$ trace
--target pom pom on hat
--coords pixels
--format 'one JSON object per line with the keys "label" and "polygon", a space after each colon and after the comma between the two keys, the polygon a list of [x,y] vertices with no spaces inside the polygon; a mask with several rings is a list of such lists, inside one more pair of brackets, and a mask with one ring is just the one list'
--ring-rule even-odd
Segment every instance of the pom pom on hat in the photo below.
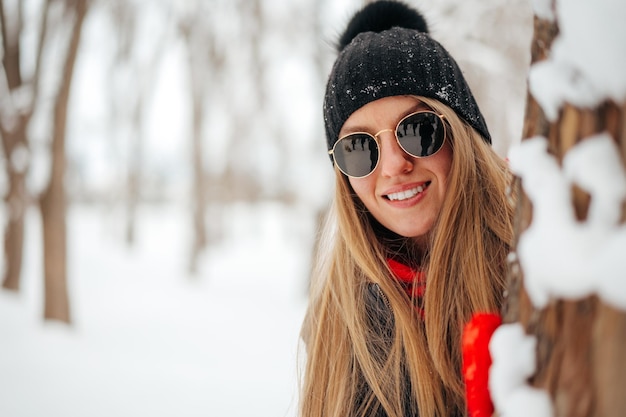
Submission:
{"label": "pom pom on hat", "polygon": [[339,51],[343,50],[357,35],[363,32],[382,32],[397,27],[413,29],[423,33],[429,33],[428,26],[424,17],[416,10],[403,3],[394,1],[378,1],[362,9],[354,15],[338,42],[337,49]]}

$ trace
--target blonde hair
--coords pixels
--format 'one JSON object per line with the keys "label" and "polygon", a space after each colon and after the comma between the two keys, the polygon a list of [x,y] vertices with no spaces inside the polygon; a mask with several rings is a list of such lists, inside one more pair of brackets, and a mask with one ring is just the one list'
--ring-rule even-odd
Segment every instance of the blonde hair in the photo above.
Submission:
{"label": "blonde hair", "polygon": [[[464,386],[461,375],[461,334],[463,326],[475,312],[497,311],[501,305],[507,257],[512,236],[513,207],[504,192],[510,180],[506,165],[477,132],[460,120],[451,109],[435,100],[416,97],[445,117],[448,124],[448,136],[453,152],[446,194],[439,218],[431,233],[429,250],[420,261],[427,277],[423,305],[425,318],[420,316],[390,271],[386,261],[390,250],[373,225],[371,217],[351,188],[345,176],[337,171],[335,200],[332,210],[335,220],[326,227],[326,248],[321,248],[303,334],[307,349],[307,359],[302,384],[301,417],[344,417],[377,415],[383,409],[389,417],[400,417],[408,413],[430,416],[465,415]],[[371,323],[371,314],[366,304],[367,290],[371,283],[378,284],[393,315],[392,328],[386,338]]]}

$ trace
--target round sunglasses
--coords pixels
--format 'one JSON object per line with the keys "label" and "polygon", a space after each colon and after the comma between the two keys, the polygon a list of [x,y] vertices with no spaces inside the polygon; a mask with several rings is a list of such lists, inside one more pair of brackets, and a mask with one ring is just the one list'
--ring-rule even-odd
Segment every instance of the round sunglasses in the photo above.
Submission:
{"label": "round sunglasses", "polygon": [[[445,129],[444,116],[431,111],[420,111],[410,114],[400,120],[395,129],[396,142],[408,154],[417,158],[427,157],[436,154],[443,146],[446,134]],[[380,147],[377,138],[381,133],[394,130],[384,129],[374,135],[364,132],[351,133],[340,138],[337,141],[329,152],[340,171],[349,177],[360,178],[368,176],[376,169],[380,159]]]}

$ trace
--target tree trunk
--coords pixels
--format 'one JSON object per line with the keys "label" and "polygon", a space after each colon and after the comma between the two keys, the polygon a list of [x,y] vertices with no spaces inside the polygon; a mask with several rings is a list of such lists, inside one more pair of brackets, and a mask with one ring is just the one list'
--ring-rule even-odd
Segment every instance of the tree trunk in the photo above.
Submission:
{"label": "tree trunk", "polygon": [[[190,199],[192,207],[191,225],[192,237],[188,272],[194,276],[198,271],[198,265],[202,253],[207,246],[220,238],[221,223],[219,219],[224,201],[224,195],[211,179],[207,172],[206,167],[204,141],[204,119],[211,104],[211,98],[224,72],[225,57],[216,44],[215,30],[209,23],[208,27],[198,20],[206,6],[201,2],[196,2],[194,8],[190,9],[191,14],[184,17],[179,23],[179,30],[184,40],[186,47],[189,81],[189,97],[192,110],[191,129],[191,149],[190,160],[192,168],[193,182],[190,192]],[[227,181],[227,176],[221,176],[218,183],[223,186]],[[212,213],[208,213],[208,202],[213,197]]]}
{"label": "tree trunk", "polygon": [[134,107],[132,121],[134,127],[133,130],[135,134],[130,138],[131,142],[130,147],[130,158],[131,162],[128,167],[126,206],[126,218],[125,237],[126,243],[130,246],[134,245],[136,237],[137,217],[137,209],[139,205],[140,195],[141,177],[143,157],[143,139],[142,135],[143,131],[142,125],[143,117],[143,89],[140,87],[137,94],[137,100]]}
{"label": "tree trunk", "polygon": [[67,288],[67,232],[66,228],[67,200],[64,183],[66,170],[65,139],[66,134],[67,112],[71,84],[83,23],[87,8],[86,0],[76,0],[74,4],[74,24],[64,66],[62,80],[54,107],[54,123],[51,154],[51,170],[49,183],[40,200],[43,229],[45,289],[44,319],[54,319],[70,323],[70,315],[69,300]]}
{"label": "tree trunk", "polygon": [[206,176],[204,166],[202,133],[205,108],[205,100],[206,84],[202,73],[210,68],[202,64],[207,62],[193,57],[198,52],[193,48],[195,46],[193,28],[189,27],[183,30],[186,36],[190,79],[190,93],[192,108],[192,148],[191,161],[193,173],[193,181],[191,197],[192,205],[193,239],[190,258],[189,271],[191,275],[196,275],[198,268],[199,258],[207,243],[207,233],[205,220],[207,199],[206,190]]}
{"label": "tree trunk", "polygon": [[19,291],[23,257],[24,235],[24,221],[26,209],[26,185],[24,173],[9,172],[9,189],[5,199],[7,214],[7,219],[4,238],[5,266],[3,282],[3,288],[14,291]]}
{"label": "tree trunk", "polygon": [[[508,291],[509,295],[504,308],[504,322],[521,322],[528,333],[537,338],[536,372],[531,380],[531,384],[548,392],[552,400],[555,416],[580,417],[600,416],[605,417],[622,416],[626,407],[626,398],[623,394],[626,372],[626,312],[614,309],[595,296],[575,301],[563,299],[556,300],[543,309],[538,309],[533,306],[523,286],[523,272],[519,264],[512,264],[509,276]],[[547,121],[540,106],[529,93],[523,137],[528,138],[538,135],[548,138],[549,144],[548,149],[560,162],[571,147],[592,134],[607,131],[614,137],[621,150],[622,163],[626,160],[626,105],[606,102],[594,109],[579,109],[569,105],[564,106],[557,121],[553,123]],[[532,63],[546,58],[558,30],[555,23],[543,21],[535,17],[535,31],[532,48]],[[532,221],[532,205],[517,181],[516,186],[520,196],[516,226],[517,239]],[[586,219],[590,198],[588,194],[575,187],[572,202],[579,220]],[[622,211],[622,221],[625,217],[626,210]]]}
{"label": "tree trunk", "polygon": [[6,222],[4,236],[5,267],[3,281],[3,288],[14,291],[19,291],[20,286],[23,257],[25,215],[28,203],[26,183],[27,166],[18,166],[13,162],[14,154],[19,147],[23,147],[25,152],[26,138],[25,134],[26,124],[21,117],[17,129],[11,132],[1,129],[5,152],[7,156],[6,173],[8,180],[8,191],[4,197],[6,213]]}
{"label": "tree trunk", "polygon": [[[34,72],[26,83],[22,77],[21,56],[21,47],[23,23],[23,13],[24,2],[19,2],[17,8],[12,10],[14,14],[7,15],[4,2],[0,0],[0,26],[2,42],[2,63],[8,89],[7,93],[12,95],[17,90],[28,90],[33,97],[29,104],[21,103],[22,109],[15,108],[14,97],[3,100],[3,104],[0,108],[0,133],[3,149],[7,162],[5,166],[9,189],[4,197],[5,204],[7,208],[7,219],[4,236],[5,267],[3,281],[3,288],[18,291],[20,286],[23,256],[25,217],[30,198],[26,185],[26,179],[29,169],[29,144],[27,133],[29,124],[37,103],[41,72],[44,41],[48,33],[47,19],[51,0],[44,0],[41,8]],[[9,20],[12,24],[8,25]]]}
{"label": "tree trunk", "polygon": [[129,93],[134,96],[133,105],[130,111],[131,116],[132,134],[129,140],[129,149],[130,155],[127,178],[125,240],[129,246],[133,246],[139,234],[137,221],[139,209],[142,202],[142,191],[145,184],[144,178],[145,140],[145,118],[147,109],[146,104],[150,102],[155,89],[155,79],[158,74],[159,63],[167,48],[163,47],[166,43],[169,30],[166,24],[159,32],[155,32],[153,36],[157,37],[156,46],[149,49],[149,54],[138,54],[133,50],[140,49],[145,46],[137,46],[136,31],[135,27],[138,10],[131,4],[127,4],[122,0],[119,13],[127,15],[118,17],[118,25],[122,25],[120,36],[121,36],[117,62],[116,66],[129,67],[138,82],[127,87],[135,89]]}
{"label": "tree trunk", "polygon": [[206,186],[203,154],[202,137],[202,121],[204,110],[204,97],[198,95],[192,92],[193,100],[193,131],[192,144],[193,188],[192,197],[193,211],[192,215],[193,219],[193,240],[189,270],[192,275],[197,273],[199,258],[207,243],[207,235],[205,218],[206,212]]}
{"label": "tree trunk", "polygon": [[[29,114],[18,115],[14,108],[3,106],[3,112],[0,116],[0,135],[6,160],[5,168],[8,181],[8,190],[4,198],[6,210],[6,221],[4,235],[5,266],[3,280],[3,288],[14,291],[19,291],[23,257],[24,227],[24,220],[27,203],[26,176],[27,166],[16,166],[14,152],[20,148],[27,149],[26,129],[30,118]],[[19,36],[21,29],[20,25],[13,25],[14,32],[10,33],[6,23],[8,19],[21,21],[21,9],[18,9],[18,16],[6,16],[4,2],[0,0],[0,25],[2,41],[2,64],[9,94],[21,87],[23,82],[21,73]]]}

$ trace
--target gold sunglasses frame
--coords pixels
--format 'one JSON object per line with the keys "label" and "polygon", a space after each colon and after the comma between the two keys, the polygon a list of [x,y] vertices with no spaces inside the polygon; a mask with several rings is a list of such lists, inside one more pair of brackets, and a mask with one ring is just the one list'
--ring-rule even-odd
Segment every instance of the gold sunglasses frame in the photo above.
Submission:
{"label": "gold sunglasses frame", "polygon": [[[406,154],[416,158],[427,158],[436,155],[443,147],[446,141],[447,135],[446,120],[445,115],[429,110],[421,110],[409,114],[405,116],[399,121],[394,129],[387,128],[380,131],[373,135],[368,132],[351,132],[339,138],[328,153],[333,159],[333,164],[346,176],[354,178],[365,178],[373,173],[376,169],[380,161],[381,155],[380,151],[381,147],[379,141],[378,136],[384,132],[393,132],[398,145]],[[443,128],[443,141],[439,149],[430,155],[424,156],[415,155],[407,151],[402,145],[397,134],[398,129],[403,122],[410,117],[414,116],[423,113],[430,113],[436,115],[441,121]],[[335,150],[340,141],[353,135],[365,135],[373,138],[377,145],[378,149],[378,156],[373,169],[368,174],[361,176],[354,176],[347,173],[337,164],[334,156]]]}

